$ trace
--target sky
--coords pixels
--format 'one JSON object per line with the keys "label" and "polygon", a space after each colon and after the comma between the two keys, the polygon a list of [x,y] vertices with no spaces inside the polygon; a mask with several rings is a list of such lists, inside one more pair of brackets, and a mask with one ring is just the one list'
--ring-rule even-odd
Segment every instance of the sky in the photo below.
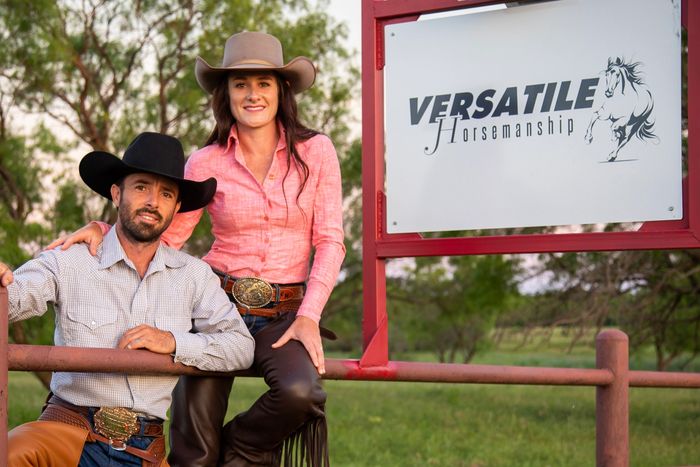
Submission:
{"label": "sky", "polygon": [[[346,45],[351,49],[357,49],[357,65],[359,66],[360,62],[361,40],[361,12],[362,0],[330,0],[329,13],[339,20],[345,22],[349,29],[349,36]],[[506,8],[501,4],[494,5],[472,8],[468,9],[472,13],[482,12],[497,9]],[[420,19],[432,19],[456,14],[460,14],[460,12],[445,12],[426,16]]]}
{"label": "sky", "polygon": [[345,22],[349,29],[349,37],[346,46],[357,51],[358,59],[358,67],[359,65],[359,56],[361,48],[361,0],[330,0],[329,13],[339,20]]}

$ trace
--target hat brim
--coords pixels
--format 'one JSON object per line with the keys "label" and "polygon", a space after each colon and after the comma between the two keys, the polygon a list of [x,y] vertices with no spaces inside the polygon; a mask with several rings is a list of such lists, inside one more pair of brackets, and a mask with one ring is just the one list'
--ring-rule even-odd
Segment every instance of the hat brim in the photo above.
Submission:
{"label": "hat brim", "polygon": [[84,183],[94,191],[107,199],[112,200],[111,191],[111,186],[126,176],[135,173],[148,173],[164,177],[177,183],[179,187],[180,208],[178,212],[187,212],[205,207],[211,200],[216,192],[217,182],[213,177],[200,182],[175,177],[156,171],[130,166],[113,154],[101,151],[93,151],[84,156],[79,165],[79,173]]}
{"label": "hat brim", "polygon": [[229,67],[212,67],[205,60],[200,57],[196,57],[195,72],[196,79],[202,89],[211,94],[225,76],[234,71],[261,71],[268,70],[277,72],[289,81],[291,87],[294,93],[299,93],[308,89],[313,85],[316,75],[316,70],[310,59],[301,56],[293,59],[288,63],[281,67],[276,67],[271,65],[257,64],[251,64],[237,65]]}

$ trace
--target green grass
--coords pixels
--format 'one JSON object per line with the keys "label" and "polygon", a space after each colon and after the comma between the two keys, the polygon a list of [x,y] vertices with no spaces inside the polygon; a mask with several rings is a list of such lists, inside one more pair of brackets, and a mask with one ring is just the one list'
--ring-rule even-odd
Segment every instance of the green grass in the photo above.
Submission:
{"label": "green grass", "polygon": [[[516,466],[591,466],[595,464],[595,387],[520,386],[342,381],[326,381],[332,465],[337,466],[455,466],[481,467]],[[630,466],[645,467],[700,465],[700,391],[696,389],[668,389],[630,388]],[[556,342],[547,346],[533,344],[517,349],[509,343],[479,356],[475,363],[521,365],[590,367],[594,361],[594,351],[590,346],[580,345],[567,355]],[[11,372],[9,392],[10,402],[9,416],[10,426],[35,419],[45,396],[45,391],[31,374]],[[235,383],[227,418],[245,409],[265,390],[264,382],[256,378],[239,378]],[[427,354],[392,355],[393,359],[431,361],[433,357]],[[653,356],[642,354],[635,365],[647,370],[653,362]]]}

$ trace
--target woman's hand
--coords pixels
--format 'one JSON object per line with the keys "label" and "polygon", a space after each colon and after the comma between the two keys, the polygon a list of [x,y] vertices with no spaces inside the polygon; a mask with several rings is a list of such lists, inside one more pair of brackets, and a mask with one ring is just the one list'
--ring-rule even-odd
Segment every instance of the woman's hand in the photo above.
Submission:
{"label": "woman's hand", "polygon": [[95,223],[90,223],[80,229],[69,235],[60,237],[47,246],[46,250],[52,249],[60,245],[62,250],[68,249],[71,245],[79,243],[84,243],[88,244],[90,253],[94,256],[97,254],[97,249],[102,242],[103,238],[103,234],[101,228]]}
{"label": "woman's hand", "polygon": [[299,341],[303,344],[310,356],[312,362],[320,375],[325,374],[325,362],[319,326],[316,322],[309,318],[302,316],[298,316],[293,323],[287,330],[272,346],[272,348],[279,348],[286,344],[289,340],[294,339]]}

